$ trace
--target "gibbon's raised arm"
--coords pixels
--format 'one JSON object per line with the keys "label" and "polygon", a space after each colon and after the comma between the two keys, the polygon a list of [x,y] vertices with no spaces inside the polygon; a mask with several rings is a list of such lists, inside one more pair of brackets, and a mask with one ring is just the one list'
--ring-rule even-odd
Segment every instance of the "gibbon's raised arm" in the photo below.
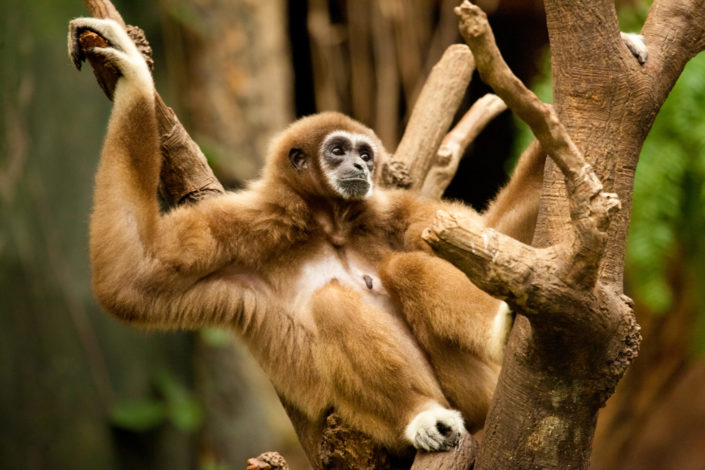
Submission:
{"label": "gibbon's raised arm", "polygon": [[[94,204],[90,227],[90,245],[93,287],[97,297],[106,309],[123,319],[148,326],[169,327],[188,327],[231,321],[243,293],[221,277],[209,275],[237,256],[231,240],[238,237],[236,226],[246,230],[247,213],[254,210],[244,196],[238,197],[230,195],[217,198],[219,210],[209,200],[195,206],[182,207],[162,216],[156,196],[161,158],[158,131],[154,107],[154,87],[151,75],[143,58],[123,28],[112,20],[81,18],[71,21],[69,35],[69,51],[74,62],[79,68],[82,58],[77,38],[83,30],[90,29],[105,38],[112,47],[93,49],[94,53],[102,54],[118,68],[121,74],[115,89],[113,108],[96,177]],[[229,225],[229,240],[225,240],[218,226]],[[202,305],[205,301],[206,307],[189,313],[189,305]]]}

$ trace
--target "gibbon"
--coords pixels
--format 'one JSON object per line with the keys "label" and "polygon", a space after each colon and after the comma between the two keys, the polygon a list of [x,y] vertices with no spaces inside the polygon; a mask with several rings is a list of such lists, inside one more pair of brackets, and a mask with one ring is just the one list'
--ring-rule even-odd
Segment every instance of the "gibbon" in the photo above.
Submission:
{"label": "gibbon", "polygon": [[348,424],[391,449],[414,447],[432,452],[452,445],[465,427],[472,432],[482,427],[495,385],[504,344],[512,319],[506,305],[479,290],[455,266],[433,255],[420,236],[440,209],[466,215],[526,242],[532,237],[545,156],[537,146],[522,157],[512,180],[482,215],[461,204],[428,200],[407,191],[376,188],[374,182],[387,153],[373,131],[343,114],[328,112],[300,119],[282,132],[272,143],[262,177],[247,188],[161,213],[157,197],[161,159],[154,105],[154,85],[145,61],[123,29],[111,20],[80,18],[70,22],[69,51],[78,67],[84,58],[77,40],[81,32],[89,29],[106,39],[111,47],[92,49],[115,65],[121,74],[115,89],[113,108],[97,173],[90,229],[90,251],[93,291],[104,309],[122,320],[148,328],[195,328],[212,324],[234,329],[247,345],[283,398],[313,420],[333,407]]}

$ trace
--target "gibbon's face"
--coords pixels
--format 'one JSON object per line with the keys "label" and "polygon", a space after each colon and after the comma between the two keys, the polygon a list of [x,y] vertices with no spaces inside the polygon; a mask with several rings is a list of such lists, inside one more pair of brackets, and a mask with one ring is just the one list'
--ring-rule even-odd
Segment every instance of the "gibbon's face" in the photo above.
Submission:
{"label": "gibbon's face", "polygon": [[360,134],[340,130],[329,133],[324,139],[319,152],[321,168],[334,192],[344,199],[349,200],[360,200],[368,198],[372,194],[373,184],[372,178],[377,152],[376,144],[367,136]]}

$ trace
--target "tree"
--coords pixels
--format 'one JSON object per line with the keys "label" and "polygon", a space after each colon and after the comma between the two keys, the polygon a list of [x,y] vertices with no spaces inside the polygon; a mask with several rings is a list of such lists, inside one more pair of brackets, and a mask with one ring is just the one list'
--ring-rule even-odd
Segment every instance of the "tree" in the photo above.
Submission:
{"label": "tree", "polygon": [[[466,1],[458,10],[462,31],[482,77],[521,119],[526,121],[551,159],[545,174],[542,203],[533,248],[492,231],[484,230],[448,214],[441,214],[424,236],[438,254],[453,262],[484,290],[507,301],[518,314],[474,468],[587,468],[597,412],[612,392],[638,350],[640,336],[629,299],[621,291],[634,174],[641,146],[659,109],[686,63],[705,47],[705,2],[701,0],[655,0],[642,30],[650,56],[642,67],[622,43],[613,1],[545,0],[554,81],[554,106],[543,104],[510,72],[497,49],[485,16],[480,9]],[[427,116],[433,116],[432,136],[400,145],[385,175],[385,183],[422,188],[455,108],[442,100],[450,95],[439,88],[452,82],[450,73],[438,81],[429,80],[427,97],[416,105]],[[361,436],[339,427],[333,414],[322,423],[310,423],[289,406],[289,412],[311,460],[316,466],[353,467],[352,458],[370,458],[371,465],[393,465],[380,449],[371,449]],[[165,105],[160,122],[166,134],[181,136],[179,143],[165,148],[163,176],[168,190],[172,187],[196,187],[196,191],[178,191],[181,197],[170,201],[197,199],[222,190],[206,165],[174,164],[175,156],[187,162],[199,161],[198,151]],[[466,468],[470,463],[447,463],[476,445],[468,435],[458,451],[418,458],[415,469],[441,465],[427,459],[443,459],[447,468]],[[115,72],[94,61],[108,95]],[[205,180],[212,183],[195,185],[188,182]]]}

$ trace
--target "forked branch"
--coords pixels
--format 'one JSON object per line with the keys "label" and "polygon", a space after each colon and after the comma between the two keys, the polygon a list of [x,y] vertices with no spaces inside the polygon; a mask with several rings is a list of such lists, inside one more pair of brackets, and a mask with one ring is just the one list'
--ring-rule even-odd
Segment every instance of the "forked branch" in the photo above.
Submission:
{"label": "forked branch", "polygon": [[[527,312],[555,312],[562,297],[569,303],[572,294],[594,286],[606,239],[606,229],[612,215],[620,206],[616,195],[602,192],[602,186],[594,172],[573,142],[551,106],[542,102],[512,73],[499,52],[485,14],[479,7],[465,1],[456,11],[460,18],[460,31],[473,52],[480,75],[521,119],[529,124],[542,146],[564,174],[571,202],[571,213],[573,233],[564,243],[546,250],[533,249],[495,231],[476,226],[448,214],[439,214],[435,224],[424,233],[424,237],[437,252],[468,273],[474,282],[489,293],[504,299]],[[540,293],[541,287],[552,291]]]}

